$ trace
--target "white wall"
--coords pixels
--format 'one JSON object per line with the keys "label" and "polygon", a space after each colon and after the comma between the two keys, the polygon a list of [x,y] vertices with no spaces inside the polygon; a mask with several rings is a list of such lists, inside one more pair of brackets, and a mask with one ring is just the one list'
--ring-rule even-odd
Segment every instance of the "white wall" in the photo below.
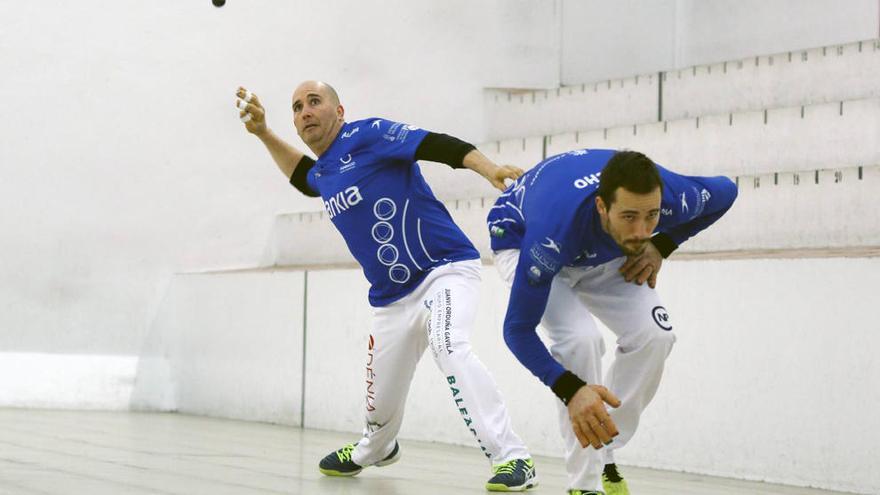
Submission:
{"label": "white wall", "polygon": [[759,0],[732,2],[725,0],[666,0],[653,2],[594,0],[563,0],[563,38],[561,67],[563,84],[576,84],[630,76],[759,55],[872,39],[880,36],[880,4],[874,0],[815,0],[807,2],[796,0],[778,0],[770,2]]}
{"label": "white wall", "polygon": [[269,109],[268,122],[283,136],[295,142],[288,100],[296,83],[307,78],[323,78],[337,85],[351,119],[377,114],[409,121],[478,141],[484,129],[479,109],[483,87],[496,85],[533,86],[558,84],[557,61],[548,55],[559,44],[545,34],[553,27],[539,19],[553,19],[553,2],[495,1],[474,3],[463,0],[422,2],[298,1],[230,2],[219,10],[206,0],[179,2],[122,2],[91,0],[76,3],[0,1],[0,91],[9,98],[9,112],[0,124],[0,313],[0,353],[46,353],[50,355],[137,356],[173,272],[260,266],[276,211],[314,210],[321,203],[301,197],[288,185],[258,141],[245,133],[233,105],[235,88],[242,83],[257,92]]}
{"label": "white wall", "polygon": [[845,43],[880,37],[880,4],[875,0],[811,0],[807,2],[796,0],[777,0],[769,2],[760,0],[745,0],[732,3],[725,0],[677,0],[676,11],[677,67],[702,64],[763,54]]}
{"label": "white wall", "polygon": [[306,285],[303,272],[281,270],[256,270],[219,273],[176,275],[151,326],[139,357],[136,378],[131,385],[131,407],[136,410],[167,411],[296,425],[300,425],[302,404],[304,297]]}
{"label": "white wall", "polygon": [[563,42],[561,56],[562,83],[570,85],[625,77],[662,71],[675,67],[676,21],[676,0],[656,0],[648,2],[636,0],[611,1],[607,0],[562,0]]}

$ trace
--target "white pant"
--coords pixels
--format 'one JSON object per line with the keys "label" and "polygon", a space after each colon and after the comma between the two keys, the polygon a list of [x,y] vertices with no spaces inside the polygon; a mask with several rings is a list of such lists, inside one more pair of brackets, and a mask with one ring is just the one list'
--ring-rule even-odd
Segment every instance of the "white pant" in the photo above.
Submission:
{"label": "white pant", "polygon": [[407,393],[417,364],[426,347],[430,347],[435,362],[443,374],[444,385],[450,389],[450,399],[485,455],[495,465],[512,459],[531,457],[525,445],[512,429],[508,413],[496,384],[485,367],[473,352],[469,340],[478,305],[481,263],[476,260],[446,264],[433,270],[413,293],[389,305],[374,309],[374,328],[369,340],[367,364],[366,424],[364,435],[352,453],[352,460],[363,467],[374,464],[390,454],[401,426]]}
{"label": "white pant", "polygon": [[[617,348],[614,359],[604,383],[622,402],[618,409],[608,408],[620,433],[611,444],[600,451],[581,447],[573,431],[566,406],[558,402],[559,424],[565,446],[566,466],[571,489],[601,490],[601,474],[605,463],[612,463],[614,450],[623,447],[634,435],[642,412],[653,397],[659,385],[665,361],[672,348],[675,338],[668,315],[655,290],[626,281],[618,270],[626,258],[622,257],[595,267],[566,267],[553,279],[548,302],[541,322],[551,343],[550,352],[565,368],[591,384],[603,384],[601,362],[605,350],[603,337],[590,314],[596,315],[617,337]],[[512,285],[520,250],[503,250],[495,253],[495,263],[503,280]]]}

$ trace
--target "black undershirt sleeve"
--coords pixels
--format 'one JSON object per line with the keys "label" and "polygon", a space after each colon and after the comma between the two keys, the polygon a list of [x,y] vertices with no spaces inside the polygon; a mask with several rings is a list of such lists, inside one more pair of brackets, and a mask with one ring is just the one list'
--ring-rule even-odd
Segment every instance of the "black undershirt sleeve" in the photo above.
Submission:
{"label": "black undershirt sleeve", "polygon": [[445,134],[429,132],[423,139],[416,151],[415,156],[415,160],[424,160],[444,163],[455,169],[460,168],[464,168],[463,163],[463,159],[468,153],[476,148],[471,144],[454,137]]}
{"label": "black undershirt sleeve", "polygon": [[661,232],[654,235],[651,239],[651,241],[665,260],[672,252],[678,248],[678,245],[673,241],[669,235]]}
{"label": "black undershirt sleeve", "polygon": [[306,179],[309,172],[313,167],[315,165],[316,161],[310,157],[304,155],[298,163],[293,172],[290,179],[290,183],[297,189],[305,195],[311,197],[319,197],[320,195],[309,186]]}

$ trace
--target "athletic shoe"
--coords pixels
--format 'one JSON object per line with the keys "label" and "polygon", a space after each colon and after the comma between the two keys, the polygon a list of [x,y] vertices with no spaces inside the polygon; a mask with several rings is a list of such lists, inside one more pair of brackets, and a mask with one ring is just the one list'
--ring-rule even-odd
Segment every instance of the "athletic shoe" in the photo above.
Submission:
{"label": "athletic shoe", "polygon": [[[320,472],[328,476],[354,476],[360,473],[364,468],[352,461],[351,456],[352,452],[358,443],[346,445],[340,449],[328,455],[321,460],[319,464],[319,468]],[[395,446],[389,455],[373,465],[381,467],[392,464],[400,459],[400,453],[399,444],[395,441]]]}
{"label": "athletic shoe", "polygon": [[629,495],[629,491],[626,482],[618,472],[616,464],[605,464],[602,480],[603,485],[606,495]]}
{"label": "athletic shoe", "polygon": [[601,492],[597,491],[591,491],[573,490],[575,489],[567,491],[569,495],[606,495]]}
{"label": "athletic shoe", "polygon": [[538,482],[534,466],[532,459],[515,459],[503,464],[493,466],[494,476],[486,483],[486,489],[490,491],[505,492],[509,492],[524,491],[530,488],[537,486]]}

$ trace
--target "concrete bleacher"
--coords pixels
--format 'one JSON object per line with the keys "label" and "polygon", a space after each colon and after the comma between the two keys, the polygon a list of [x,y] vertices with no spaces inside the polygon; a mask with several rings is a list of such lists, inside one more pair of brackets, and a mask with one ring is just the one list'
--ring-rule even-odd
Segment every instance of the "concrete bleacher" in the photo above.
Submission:
{"label": "concrete bleacher", "polygon": [[868,40],[854,43],[759,56],[618,79],[594,82],[545,90],[487,90],[485,96],[489,139],[495,141],[539,134],[551,135],[582,130],[611,128],[644,123],[759,110],[874,98],[880,96],[880,40]]}
{"label": "concrete bleacher", "polygon": [[725,114],[571,132],[500,141],[479,146],[486,155],[500,163],[513,163],[528,169],[544,157],[579,148],[627,148],[643,151],[656,161],[682,173],[698,175],[749,175],[773,172],[789,172],[857,165],[880,164],[880,99],[865,99]]}
{"label": "concrete bleacher", "polygon": [[659,79],[657,73],[622,79],[562,87],[550,90],[515,91],[492,89],[485,91],[485,106],[487,114],[487,128],[490,139],[501,139],[532,135],[537,128],[546,133],[558,133],[570,130],[597,128],[656,121],[658,117],[657,108]]}
{"label": "concrete bleacher", "polygon": [[[677,253],[720,253],[731,257],[733,251],[758,253],[775,250],[813,250],[851,248],[875,248],[880,246],[880,218],[875,215],[859,215],[851,212],[880,211],[880,166],[875,165],[759,173],[738,176],[739,197],[734,207],[719,222],[717,228],[709,229],[684,244]],[[355,266],[355,262],[325,213],[316,212],[286,214],[277,216],[273,244],[274,264],[280,266],[301,265],[324,265]],[[485,219],[494,201],[491,197],[444,202],[453,218],[482,254],[485,261],[492,259]]]}
{"label": "concrete bleacher", "polygon": [[880,87],[876,83],[880,78],[880,40],[869,40],[842,45],[800,50],[694,67],[664,73],[663,96],[663,118],[676,119],[702,115],[711,115],[768,108],[787,107],[880,97]]}
{"label": "concrete bleacher", "polygon": [[[507,140],[481,145],[480,149],[497,163],[511,163],[528,168],[545,157],[579,148],[627,148],[643,151],[656,161],[680,173],[695,175],[727,175],[738,182],[742,198],[724,219],[725,229],[712,229],[685,245],[681,252],[784,249],[809,249],[880,246],[880,226],[876,217],[857,218],[840,211],[840,204],[872,211],[880,210],[880,196],[876,195],[880,182],[880,98],[742,112]],[[323,212],[278,215],[271,250],[274,265],[322,264],[350,264],[354,262],[337,232]],[[475,174],[456,181],[442,179],[473,173],[435,167],[425,173],[440,198],[447,198],[446,207],[487,259],[490,255],[484,221],[496,193]]]}

